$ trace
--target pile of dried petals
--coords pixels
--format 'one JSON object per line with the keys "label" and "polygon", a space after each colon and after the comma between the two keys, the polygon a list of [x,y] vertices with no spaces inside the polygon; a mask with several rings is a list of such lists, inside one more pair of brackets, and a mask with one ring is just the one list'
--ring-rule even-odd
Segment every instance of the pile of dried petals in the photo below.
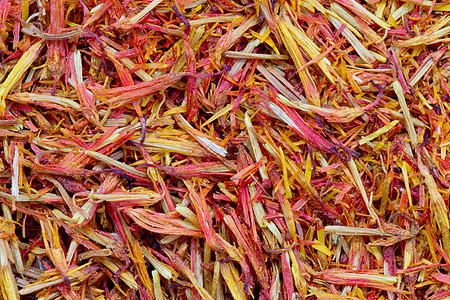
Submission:
{"label": "pile of dried petals", "polygon": [[450,143],[450,49],[450,4],[426,0],[194,0],[77,0],[0,0],[0,201],[0,290],[4,299],[232,299],[450,299],[450,235],[449,231]]}

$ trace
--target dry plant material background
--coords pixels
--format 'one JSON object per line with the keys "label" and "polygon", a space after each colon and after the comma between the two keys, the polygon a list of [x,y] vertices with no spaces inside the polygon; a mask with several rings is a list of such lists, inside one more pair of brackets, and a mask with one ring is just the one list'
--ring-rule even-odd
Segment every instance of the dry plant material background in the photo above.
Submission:
{"label": "dry plant material background", "polygon": [[0,286],[3,299],[431,299],[450,298],[449,167],[450,125],[449,121],[450,71],[450,4],[425,0],[335,0],[270,1],[262,0],[137,1],[131,0],[0,0],[0,131],[1,149]]}

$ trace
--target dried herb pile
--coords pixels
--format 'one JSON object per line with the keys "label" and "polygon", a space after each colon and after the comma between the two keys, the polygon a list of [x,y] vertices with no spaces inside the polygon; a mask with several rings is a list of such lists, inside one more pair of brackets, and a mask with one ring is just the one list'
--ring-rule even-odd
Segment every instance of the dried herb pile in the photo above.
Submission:
{"label": "dried herb pile", "polygon": [[0,287],[3,299],[433,299],[450,298],[450,235],[449,231],[450,141],[450,49],[450,5],[436,1],[394,0],[278,1],[256,0],[140,1],[124,0],[0,0],[0,204]]}

